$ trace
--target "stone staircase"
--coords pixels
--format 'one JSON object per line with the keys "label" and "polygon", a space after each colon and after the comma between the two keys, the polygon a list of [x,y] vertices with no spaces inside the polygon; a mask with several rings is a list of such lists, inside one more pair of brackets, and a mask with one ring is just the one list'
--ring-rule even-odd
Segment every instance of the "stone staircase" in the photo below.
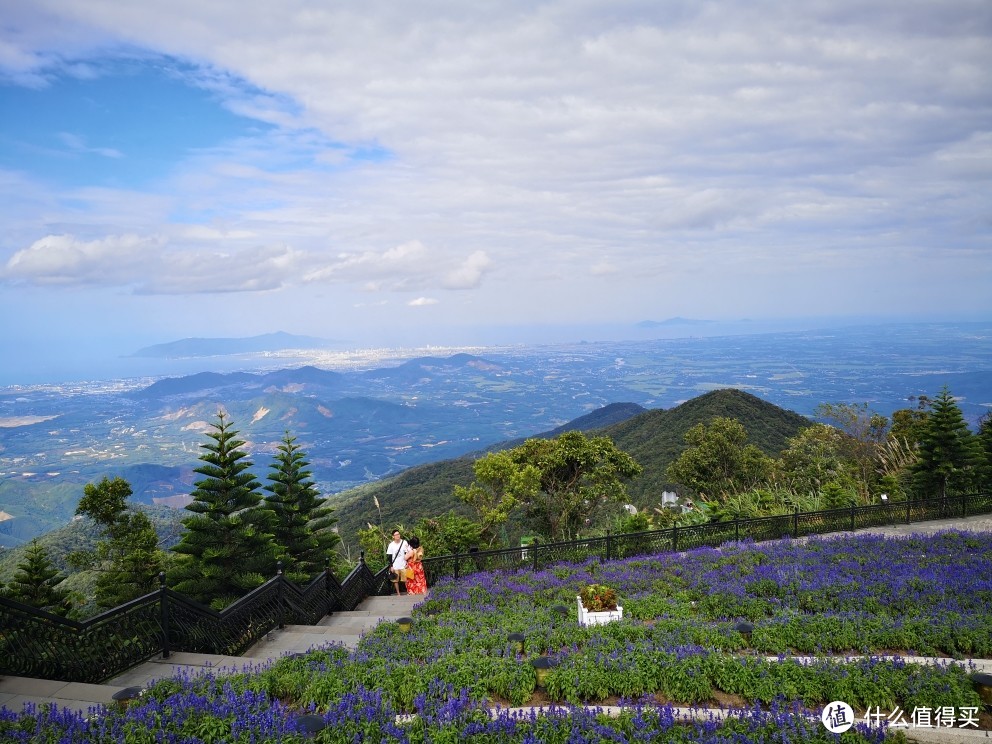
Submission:
{"label": "stone staircase", "polygon": [[338,612],[326,617],[317,625],[290,625],[274,630],[240,656],[234,656],[173,652],[168,659],[158,657],[141,664],[103,684],[78,683],[19,677],[0,677],[0,706],[19,713],[26,701],[38,704],[50,703],[86,714],[96,706],[114,704],[113,695],[131,687],[146,687],[154,681],[182,675],[220,674],[254,670],[280,657],[336,642],[350,648],[355,648],[361,636],[382,622],[395,622],[399,617],[409,616],[415,605],[426,599],[425,595],[368,597],[356,610]]}
{"label": "stone staircase", "polygon": [[401,617],[409,616],[414,606],[425,599],[427,595],[391,596],[366,598],[357,610],[335,613],[326,617],[316,626],[298,625],[289,625],[282,629],[273,631],[243,654],[243,658],[265,661],[330,643],[339,643],[349,648],[355,648],[361,636],[382,622],[394,622]]}

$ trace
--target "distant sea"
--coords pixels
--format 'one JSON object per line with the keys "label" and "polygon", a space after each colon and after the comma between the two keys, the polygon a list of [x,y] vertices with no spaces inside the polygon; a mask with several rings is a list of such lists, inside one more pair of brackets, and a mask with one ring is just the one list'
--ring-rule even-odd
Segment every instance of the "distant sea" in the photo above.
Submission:
{"label": "distant sea", "polygon": [[[478,355],[514,347],[651,342],[669,339],[708,339],[718,345],[720,337],[728,338],[728,349],[737,346],[742,338],[751,336],[765,344],[779,334],[835,329],[863,329],[879,342],[879,353],[884,356],[888,329],[899,339],[897,355],[905,359],[913,351],[906,344],[907,329],[917,326],[930,338],[936,327],[947,327],[948,349],[960,362],[969,356],[975,365],[971,372],[989,370],[992,389],[992,321],[944,322],[896,322],[857,318],[713,321],[676,318],[660,322],[647,321],[636,325],[493,327],[447,331],[442,339],[381,339],[382,343],[342,342],[337,349],[289,350],[260,353],[172,358],[135,357],[134,352],[147,344],[147,339],[121,340],[112,351],[98,348],[88,339],[65,339],[56,344],[32,340],[12,342],[0,336],[0,387],[48,385],[102,381],[144,380],[187,375],[203,372],[261,372],[310,364],[329,369],[376,368],[419,356],[444,356],[464,351]],[[933,359],[934,348],[926,353]]]}
{"label": "distant sea", "polygon": [[0,353],[6,361],[0,367],[0,386],[28,386],[77,382],[156,378],[187,375],[207,371],[222,372],[255,371],[297,366],[306,358],[300,357],[295,361],[285,358],[268,358],[258,355],[239,355],[195,358],[165,359],[123,357],[97,358],[71,354],[55,357],[27,359],[19,356],[17,350],[4,350],[0,347]]}

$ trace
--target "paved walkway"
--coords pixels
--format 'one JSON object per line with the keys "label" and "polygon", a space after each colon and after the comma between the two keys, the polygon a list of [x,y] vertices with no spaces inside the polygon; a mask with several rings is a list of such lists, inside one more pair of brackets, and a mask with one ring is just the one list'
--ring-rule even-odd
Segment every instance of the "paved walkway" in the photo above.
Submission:
{"label": "paved walkway", "polygon": [[[393,621],[409,614],[424,597],[418,596],[369,597],[356,611],[335,613],[314,626],[292,625],[272,632],[239,657],[175,652],[168,659],[156,658],[142,664],[102,684],[89,684],[15,677],[0,677],[0,706],[19,712],[26,701],[38,704],[50,703],[86,714],[93,712],[100,706],[113,704],[113,695],[133,686],[145,687],[154,681],[182,674],[210,674],[249,671],[279,657],[335,642],[354,649],[361,635],[384,621]],[[950,529],[992,532],[992,514],[967,518],[894,525],[857,531],[891,535],[929,534]],[[917,728],[905,730],[908,740],[929,744],[971,744],[980,740],[992,740],[989,732],[966,729]],[[992,660],[974,660],[979,670],[992,673]],[[906,657],[907,661],[930,662],[935,660]]]}
{"label": "paved walkway", "polygon": [[992,515],[986,514],[971,517],[937,520],[907,524],[897,522],[889,526],[860,529],[854,532],[846,532],[830,533],[822,537],[836,535],[869,533],[896,536],[904,536],[916,534],[926,535],[949,530],[960,530],[978,532],[992,532]]}

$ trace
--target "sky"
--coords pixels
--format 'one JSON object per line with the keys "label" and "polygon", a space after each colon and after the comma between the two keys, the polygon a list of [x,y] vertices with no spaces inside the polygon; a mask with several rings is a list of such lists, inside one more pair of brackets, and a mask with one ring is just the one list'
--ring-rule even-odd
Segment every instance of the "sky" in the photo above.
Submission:
{"label": "sky", "polygon": [[988,319],[992,314],[992,8],[988,0],[713,0],[611,0],[362,2],[222,0],[0,0],[0,354],[28,366],[59,356],[121,353],[186,337],[248,336],[282,330],[360,345],[482,342],[492,329],[627,326],[646,320],[834,317]]}

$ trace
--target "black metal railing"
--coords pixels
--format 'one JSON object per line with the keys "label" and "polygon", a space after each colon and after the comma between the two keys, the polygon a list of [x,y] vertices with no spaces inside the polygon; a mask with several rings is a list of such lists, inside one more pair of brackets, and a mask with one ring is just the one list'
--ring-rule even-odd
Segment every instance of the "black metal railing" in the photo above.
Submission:
{"label": "black metal railing", "polygon": [[457,578],[476,572],[528,568],[537,569],[561,562],[581,562],[593,557],[608,560],[645,555],[679,552],[701,547],[716,547],[726,542],[746,539],[758,542],[786,537],[794,538],[874,527],[992,513],[992,493],[981,493],[843,508],[718,522],[563,542],[533,543],[526,547],[481,551],[424,559],[424,565],[429,585],[445,577]]}
{"label": "black metal railing", "polygon": [[[239,656],[272,629],[288,624],[315,624],[325,615],[354,609],[366,598],[392,591],[386,567],[373,574],[361,556],[358,564],[342,582],[328,569],[303,588],[286,579],[281,573],[219,612],[166,588],[163,574],[159,590],[84,621],[73,621],[0,597],[0,674],[84,682],[101,682],[161,653],[166,658],[175,650]],[[445,576],[456,578],[478,572],[545,567],[556,563],[585,561],[592,557],[604,561],[642,555],[678,552],[700,547],[716,547],[729,541],[792,538],[885,525],[992,513],[992,493],[901,502],[719,522],[562,542],[534,543],[526,547],[473,552],[425,559],[424,564],[429,586]]]}
{"label": "black metal railing", "polygon": [[84,682],[101,682],[159,654],[167,658],[172,652],[182,651],[239,656],[272,629],[288,624],[314,624],[332,612],[354,609],[375,585],[375,578],[363,558],[342,583],[328,569],[303,588],[279,574],[219,612],[166,588],[163,574],[159,590],[82,622],[67,619],[0,597],[0,674]]}

